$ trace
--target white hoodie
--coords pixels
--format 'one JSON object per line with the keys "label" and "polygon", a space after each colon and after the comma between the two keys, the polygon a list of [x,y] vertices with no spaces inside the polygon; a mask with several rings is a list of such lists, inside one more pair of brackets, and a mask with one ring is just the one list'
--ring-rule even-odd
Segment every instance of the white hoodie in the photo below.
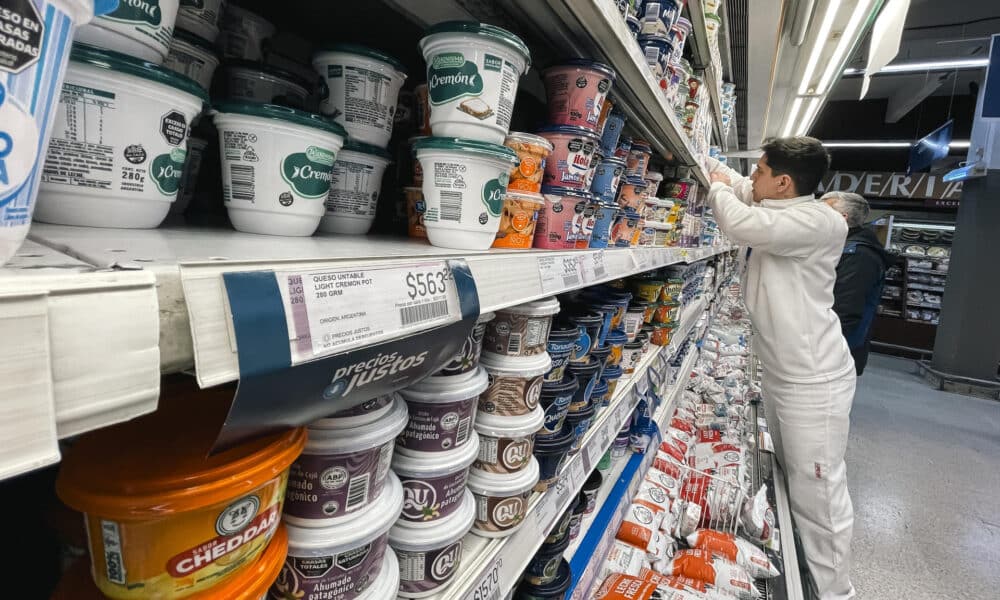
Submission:
{"label": "white hoodie", "polygon": [[754,325],[758,332],[754,345],[769,376],[792,383],[814,383],[834,380],[853,372],[853,362],[837,316],[833,310],[836,267],[841,256],[848,229],[845,219],[832,208],[809,195],[787,200],[763,200],[758,206],[752,203],[752,182],[735,171],[709,158],[709,171],[726,173],[733,183],[732,187],[716,181],[710,189],[708,200],[720,229],[735,243],[752,248],[748,261],[744,297]]}

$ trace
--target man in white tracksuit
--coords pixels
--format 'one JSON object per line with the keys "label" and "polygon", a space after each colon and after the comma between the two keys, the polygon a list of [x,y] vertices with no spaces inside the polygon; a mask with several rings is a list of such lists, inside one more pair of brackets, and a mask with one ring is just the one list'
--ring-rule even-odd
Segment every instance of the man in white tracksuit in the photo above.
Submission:
{"label": "man in white tracksuit", "polygon": [[762,384],[767,419],[779,461],[787,475],[792,513],[800,534],[806,558],[821,600],[848,599],[856,595],[849,578],[853,509],[846,482],[845,452],[856,377],[852,358],[833,305],[836,273],[848,228],[843,217],[831,207],[814,199],[814,192],[829,166],[829,156],[818,140],[807,136],[766,141],[756,170],[749,179],[709,158],[711,185],[708,200],[720,229],[734,242],[749,248],[744,298],[757,334],[753,345],[765,369]]}

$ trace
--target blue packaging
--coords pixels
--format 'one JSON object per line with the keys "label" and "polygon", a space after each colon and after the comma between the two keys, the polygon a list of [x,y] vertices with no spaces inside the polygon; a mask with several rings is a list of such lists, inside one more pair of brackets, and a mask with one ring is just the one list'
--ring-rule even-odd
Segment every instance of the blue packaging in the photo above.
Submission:
{"label": "blue packaging", "polygon": [[595,216],[595,223],[589,246],[591,248],[608,248],[610,240],[610,232],[616,216],[620,209],[616,204],[603,204],[599,206]]}
{"label": "blue packaging", "polygon": [[591,191],[598,200],[604,203],[611,203],[615,201],[621,180],[626,170],[626,160],[613,157],[611,158],[604,158],[595,170],[594,176],[591,185]]}
{"label": "blue packaging", "polygon": [[626,119],[624,113],[614,106],[609,113],[606,120],[600,143],[600,154],[605,157],[613,157],[616,148],[617,148],[619,139],[623,130]]}
{"label": "blue packaging", "polygon": [[647,65],[649,66],[657,80],[661,79],[668,70],[668,64],[673,52],[673,46],[668,37],[656,35],[640,35],[638,39],[641,48],[645,57]]}

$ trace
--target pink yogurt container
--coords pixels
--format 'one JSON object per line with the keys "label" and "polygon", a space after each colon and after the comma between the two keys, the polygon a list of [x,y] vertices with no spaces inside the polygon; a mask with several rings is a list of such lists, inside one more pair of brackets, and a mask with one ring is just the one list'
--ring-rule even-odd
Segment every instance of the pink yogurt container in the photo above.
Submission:
{"label": "pink yogurt container", "polygon": [[593,172],[600,160],[595,160],[600,140],[598,135],[585,128],[573,126],[548,126],[537,133],[554,145],[553,153],[546,162],[542,185],[563,187],[585,190],[593,177]]}
{"label": "pink yogurt container", "polygon": [[546,202],[538,215],[533,246],[537,248],[566,250],[577,247],[577,241],[586,238],[588,242],[593,230],[594,213],[597,207],[596,201],[591,193],[583,190],[543,185],[542,192]]}
{"label": "pink yogurt container", "polygon": [[555,125],[564,125],[582,127],[599,134],[598,126],[605,101],[615,79],[615,71],[608,66],[601,63],[583,59],[574,59],[550,68],[543,73],[549,110],[549,122]]}

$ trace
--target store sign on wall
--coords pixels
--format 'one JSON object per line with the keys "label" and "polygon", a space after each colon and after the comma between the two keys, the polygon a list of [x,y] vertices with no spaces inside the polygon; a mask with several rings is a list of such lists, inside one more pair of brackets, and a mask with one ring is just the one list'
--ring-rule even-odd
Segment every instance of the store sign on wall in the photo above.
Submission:
{"label": "store sign on wall", "polygon": [[899,172],[875,172],[835,171],[828,173],[820,183],[818,192],[839,191],[857,193],[867,197],[915,199],[955,202],[955,207],[961,196],[963,181],[944,182],[942,176],[925,173],[916,173],[909,175]]}

